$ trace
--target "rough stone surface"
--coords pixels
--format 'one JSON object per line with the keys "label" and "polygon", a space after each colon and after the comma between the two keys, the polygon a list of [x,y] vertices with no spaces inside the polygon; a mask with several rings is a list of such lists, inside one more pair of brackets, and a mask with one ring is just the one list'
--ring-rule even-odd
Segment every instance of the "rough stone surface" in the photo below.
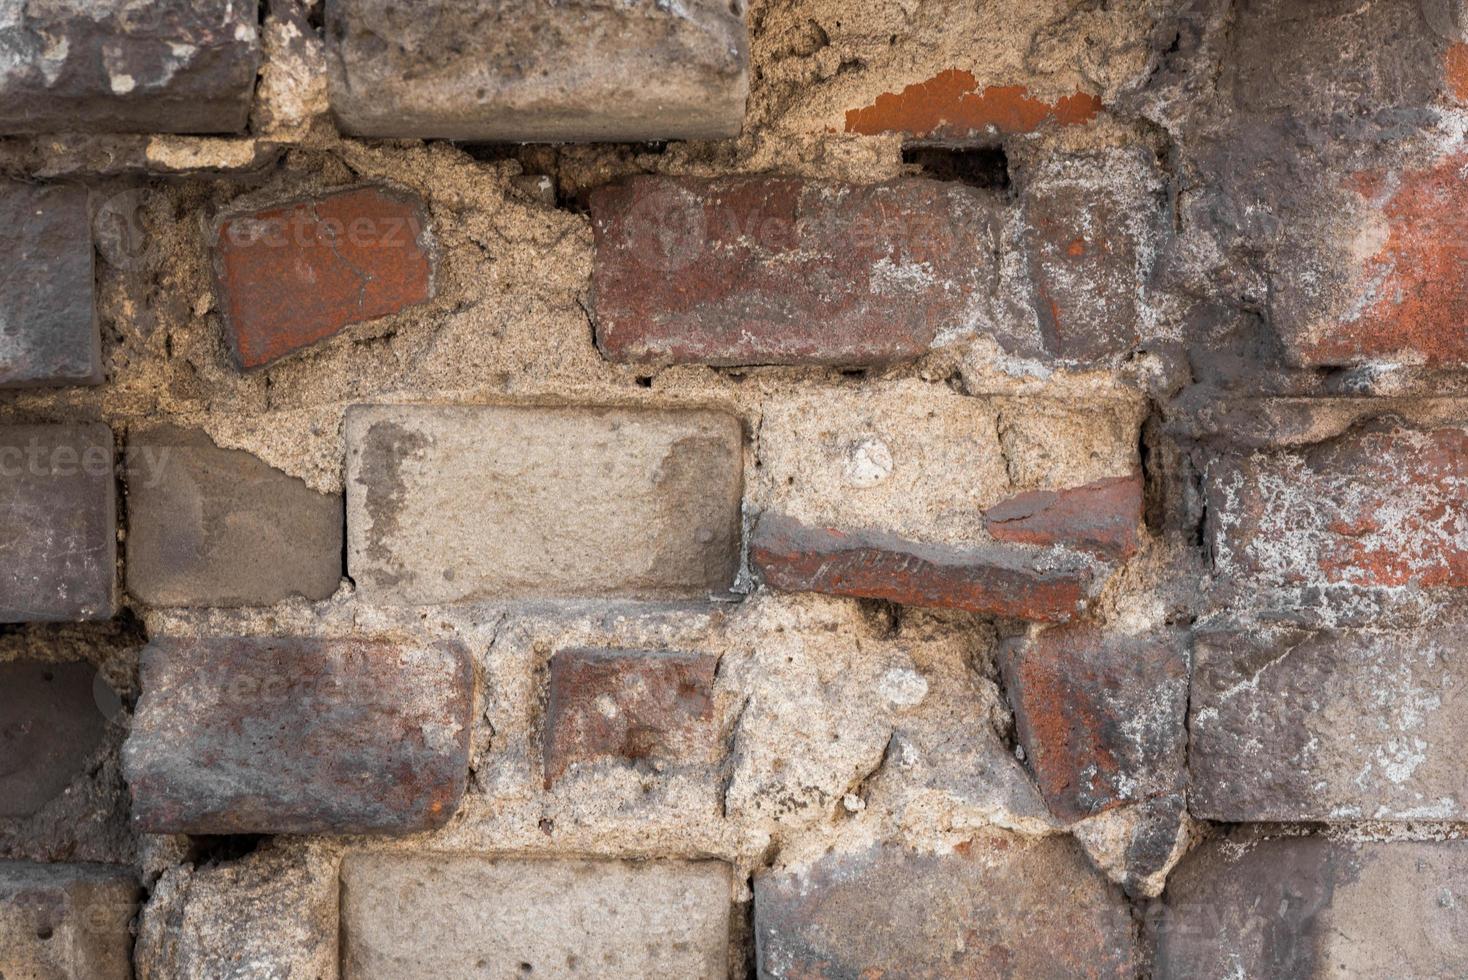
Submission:
{"label": "rough stone surface", "polygon": [[1318,583],[1365,587],[1468,587],[1468,431],[1458,427],[1419,431],[1381,423],[1302,450],[1258,451],[1246,456],[1221,456],[1207,470],[1207,497],[1212,553],[1219,573],[1254,584],[1281,586]]}
{"label": "rough stone surface", "polygon": [[1175,631],[1137,636],[1107,633],[1089,623],[1050,630],[1007,644],[998,655],[1009,699],[1014,709],[1016,730],[1028,765],[1053,813],[1066,820],[1078,820],[1123,804],[1181,792],[1184,780],[1189,667],[1186,638]]}
{"label": "rough stone surface", "polygon": [[116,500],[112,430],[101,424],[0,426],[0,622],[85,621],[111,618],[116,604]]}
{"label": "rough stone surface", "polygon": [[755,878],[755,929],[761,978],[916,976],[957,980],[983,976],[1048,977],[1130,977],[1141,959],[1128,908],[1121,895],[1092,870],[1074,844],[1060,837],[1028,839],[989,834],[966,841],[945,852],[929,853],[886,842],[852,853],[832,853],[808,867],[770,871]]}
{"label": "rough stone surface", "polygon": [[364,594],[391,604],[440,603],[485,596],[542,595],[702,596],[731,587],[739,560],[742,439],[738,421],[721,413],[503,407],[383,407],[353,408],[346,420],[349,572]]}
{"label": "rough stone surface", "polygon": [[87,191],[78,187],[0,182],[0,249],[8,256],[0,275],[0,388],[101,383],[103,372],[94,303],[93,244]]}
{"label": "rough stone surface", "polygon": [[418,980],[471,974],[493,963],[497,971],[558,978],[582,976],[722,978],[728,974],[732,883],[728,866],[717,862],[628,862],[577,860],[538,861],[447,855],[350,855],[343,863],[344,980]]}
{"label": "rough stone surface", "polygon": [[129,436],[125,456],[128,515],[126,575],[129,594],[152,606],[266,606],[297,596],[316,601],[330,597],[341,583],[344,516],[342,495],[321,494],[245,452],[219,449],[204,432],[164,426]]}
{"label": "rough stone surface", "polygon": [[32,1],[7,5],[0,31],[0,133],[105,132],[223,133],[244,130],[252,100],[260,55],[257,7],[234,0],[157,0],[141,5],[123,0],[92,0],[82,4]]}
{"label": "rough stone surface", "polygon": [[550,786],[570,769],[609,759],[654,768],[715,763],[722,751],[715,715],[712,690],[718,657],[699,654],[605,650],[565,650],[551,659],[545,726],[545,785]]}
{"label": "rough stone surface", "polygon": [[1453,820],[1462,819],[1468,806],[1468,779],[1460,763],[1465,705],[1461,679],[1466,649],[1458,626],[1411,632],[1339,631],[1220,627],[1198,633],[1190,721],[1191,808],[1200,817],[1227,821]]}
{"label": "rough stone surface", "polygon": [[1197,850],[1178,868],[1169,887],[1160,924],[1156,976],[1168,980],[1199,977],[1445,977],[1462,975],[1468,968],[1468,927],[1461,908],[1468,854],[1463,841],[1356,843],[1305,837],[1211,842]]}
{"label": "rough stone surface", "polygon": [[0,861],[0,977],[27,980],[131,980],[130,958],[132,942],[131,927],[140,891],[136,878],[130,869],[90,864],[41,864]]}
{"label": "rough stone surface", "polygon": [[1067,565],[1000,548],[963,549],[909,541],[871,529],[839,530],[806,526],[781,515],[766,514],[760,519],[750,544],[750,561],[767,585],[776,589],[884,599],[900,603],[1043,621],[1066,621],[1081,612],[1092,588],[1092,573],[1086,564]]}
{"label": "rough stone surface", "polygon": [[348,325],[370,321],[427,301],[433,295],[433,245],[421,201],[380,187],[363,187],[257,211],[227,215],[216,224],[215,279],[228,342],[240,368],[255,369],[331,337]]}
{"label": "rough stone surface", "polygon": [[309,847],[275,840],[241,859],[202,867],[185,865],[169,869],[151,889],[150,898],[140,917],[135,957],[137,980],[169,980],[198,977],[213,980],[331,980],[338,976],[338,920],[339,885],[335,862]]}
{"label": "rough stone surface", "polygon": [[671,5],[642,0],[629,4],[604,0],[580,0],[568,5],[464,5],[435,1],[409,10],[381,0],[333,0],[329,5],[331,107],[342,130],[360,136],[520,142],[604,142],[721,138],[739,135],[748,87],[748,40],[741,4],[702,0]]}
{"label": "rough stone surface", "polygon": [[1126,559],[1133,555],[1139,546],[1143,499],[1142,477],[1138,474],[1128,477],[1116,477],[1058,491],[1031,491],[1006,500],[984,512],[986,530],[998,541],[1045,546],[1059,545],[1089,552],[1105,558]]}
{"label": "rough stone surface", "polygon": [[870,186],[840,185],[776,177],[724,178],[709,180],[641,177],[594,192],[590,201],[596,248],[593,282],[597,345],[609,359],[639,363],[879,365],[918,357],[944,332],[965,327],[976,305],[994,289],[998,198],[958,184],[912,179]]}
{"label": "rough stone surface", "polygon": [[338,640],[227,638],[205,640],[155,639],[142,656],[142,697],[124,756],[136,824],[147,833],[237,834],[260,833],[401,833],[436,828],[451,818],[465,789],[474,689],[472,666],[457,647],[362,639]]}
{"label": "rough stone surface", "polygon": [[29,817],[63,791],[79,775],[96,754],[107,723],[94,690],[98,672],[87,664],[24,662],[0,663],[0,818]]}

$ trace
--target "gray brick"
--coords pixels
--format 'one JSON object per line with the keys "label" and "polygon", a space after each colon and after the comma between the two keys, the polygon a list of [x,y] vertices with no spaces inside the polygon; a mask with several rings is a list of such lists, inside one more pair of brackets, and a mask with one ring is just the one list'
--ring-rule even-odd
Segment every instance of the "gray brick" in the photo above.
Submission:
{"label": "gray brick", "polygon": [[11,662],[0,665],[0,818],[30,816],[61,793],[84,770],[101,740],[107,723],[94,692],[97,670],[84,663]]}
{"label": "gray brick", "polygon": [[664,861],[529,860],[440,855],[357,854],[343,860],[344,980],[437,980],[442,977],[480,975],[542,977],[591,976],[723,980],[728,976],[731,900],[730,868],[723,863]]}
{"label": "gray brick", "polygon": [[389,0],[330,0],[327,4],[332,108],[343,130],[361,136],[540,142],[625,141],[730,137],[739,134],[748,86],[748,40],[740,2],[691,0],[673,4],[640,0],[581,0],[565,4],[517,3],[475,4],[427,0],[409,6]]}
{"label": "gray brick", "polygon": [[11,3],[0,29],[0,133],[105,132],[153,132],[184,133],[236,132],[244,129],[253,96],[260,51],[256,5],[232,0],[90,0],[86,3]]}
{"label": "gray brick", "polygon": [[402,833],[439,827],[453,815],[466,786],[474,675],[465,654],[457,647],[409,645],[370,639],[226,638],[193,640],[170,638],[153,641],[142,656],[142,697],[123,757],[137,827],[148,833],[234,834],[253,833]]}
{"label": "gray brick", "polygon": [[164,427],[131,436],[125,453],[129,526],[126,567],[128,592],[143,603],[160,606],[267,606],[295,596],[321,601],[336,592],[342,578],[343,497],[318,492],[245,452],[219,449],[204,432]]}
{"label": "gray brick", "polygon": [[1236,977],[1301,978],[1347,977],[1436,978],[1468,976],[1468,844],[1462,841],[1351,843],[1307,837],[1260,840],[1223,840],[1207,843],[1188,856],[1171,877],[1159,926],[1159,948],[1155,976],[1162,980],[1204,980]]}
{"label": "gray brick", "polygon": [[116,604],[116,503],[112,432],[103,424],[81,425],[17,425],[0,427],[0,622],[81,621],[111,618]]}
{"label": "gray brick", "polygon": [[87,190],[79,187],[58,185],[43,186],[0,181],[0,251],[7,259],[0,267],[0,388],[99,384],[103,378],[94,296],[94,257]]}
{"label": "gray brick", "polygon": [[52,865],[0,862],[0,976],[12,980],[130,980],[132,973],[130,960],[132,944],[131,925],[141,891],[131,871],[100,865]]}
{"label": "gray brick", "polygon": [[742,455],[740,426],[733,417],[708,411],[669,412],[610,409],[385,406],[352,408],[346,420],[349,572],[365,598],[388,604],[427,604],[486,597],[564,596],[701,597],[730,587],[738,565]]}

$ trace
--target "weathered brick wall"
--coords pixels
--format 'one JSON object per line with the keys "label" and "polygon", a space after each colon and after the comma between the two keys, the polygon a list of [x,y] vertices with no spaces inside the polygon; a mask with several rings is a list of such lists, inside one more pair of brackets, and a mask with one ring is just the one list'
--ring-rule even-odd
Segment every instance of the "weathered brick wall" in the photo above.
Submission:
{"label": "weathered brick wall", "polygon": [[1454,0],[682,0],[266,0],[14,0],[0,12],[0,980],[364,980],[368,978],[1443,977],[1468,975],[1468,699],[1468,13]]}

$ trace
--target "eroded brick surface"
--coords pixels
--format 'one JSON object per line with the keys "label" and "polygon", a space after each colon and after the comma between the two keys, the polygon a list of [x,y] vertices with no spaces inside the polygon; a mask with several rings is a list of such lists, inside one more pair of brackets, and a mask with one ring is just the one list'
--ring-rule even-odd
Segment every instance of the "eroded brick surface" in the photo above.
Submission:
{"label": "eroded brick surface", "polygon": [[593,279],[597,345],[610,360],[650,363],[877,365],[919,357],[942,331],[962,327],[993,287],[998,199],[958,184],[912,179],[869,186],[830,184],[776,176],[707,180],[642,177],[596,191],[590,199],[597,251]]}
{"label": "eroded brick surface", "polygon": [[1108,633],[1088,624],[1046,630],[1031,638],[1010,643],[1002,649],[999,659],[1024,756],[1051,810],[1062,819],[1077,820],[1125,803],[1178,793],[1183,788],[1189,665],[1185,635],[1171,631],[1139,636]]}
{"label": "eroded brick surface", "polygon": [[22,184],[0,181],[0,249],[8,258],[0,269],[0,388],[97,384],[103,379],[99,335],[94,308],[94,271],[90,211],[87,191],[79,186]]}
{"label": "eroded brick surface", "polygon": [[1232,578],[1278,586],[1312,583],[1367,587],[1464,587],[1468,582],[1468,433],[1458,427],[1416,431],[1387,423],[1303,450],[1264,451],[1216,460],[1207,472],[1207,497],[1214,562],[1221,573]]}
{"label": "eroded brick surface", "polygon": [[343,861],[342,917],[345,934],[343,976],[349,980],[425,980],[474,974],[489,964],[505,964],[524,975],[721,978],[728,974],[732,883],[729,866],[716,862],[657,861],[533,860],[446,855],[357,854]]}
{"label": "eroded brick surface", "polygon": [[732,137],[740,133],[748,87],[748,35],[741,6],[719,0],[690,0],[676,4],[629,4],[607,0],[589,0],[571,5],[470,6],[433,0],[408,8],[381,0],[334,0],[328,7],[332,111],[343,130],[361,136],[433,138],[522,142],[633,141]]}
{"label": "eroded brick surface", "polygon": [[141,890],[131,869],[92,864],[39,864],[20,862],[0,862],[0,975],[26,980],[129,980],[133,975],[131,964],[131,927]]}
{"label": "eroded brick surface", "polygon": [[1458,628],[1448,627],[1411,632],[1335,631],[1220,627],[1198,633],[1190,721],[1191,806],[1197,815],[1218,820],[1356,820],[1461,819],[1468,804],[1468,784],[1458,756],[1466,725],[1462,678],[1465,647]]}
{"label": "eroded brick surface", "polygon": [[215,256],[216,289],[225,320],[226,337],[240,368],[258,368],[334,335],[346,326],[377,319],[427,301],[433,293],[433,247],[420,201],[380,187],[362,187],[297,203],[226,217],[218,223]]}
{"label": "eroded brick surface", "polygon": [[898,91],[877,96],[871,105],[846,111],[845,131],[868,135],[899,133],[913,137],[945,141],[990,140],[1007,135],[1032,132],[1046,126],[1075,126],[1093,122],[1103,105],[1094,94],[1078,91],[1049,101],[1030,93],[1025,85],[988,85],[980,91],[973,73],[962,69],[948,69],[925,81],[912,83]]}
{"label": "eroded brick surface", "polygon": [[14,5],[0,25],[0,100],[0,133],[104,132],[226,133],[244,129],[252,99],[260,53],[257,9],[231,0],[156,0],[142,5],[124,0],[90,0],[86,3],[27,3]]}
{"label": "eroded brick surface", "polygon": [[465,789],[474,685],[472,669],[462,650],[451,646],[364,639],[223,638],[202,640],[155,639],[142,656],[142,699],[123,755],[137,826],[148,833],[235,834],[258,833],[402,833],[439,827],[452,816]]}
{"label": "eroded brick surface", "polygon": [[1468,971],[1468,925],[1461,906],[1468,876],[1468,850],[1462,841],[1351,843],[1308,837],[1224,840],[1203,845],[1174,872],[1160,920],[1156,977],[1169,979],[1217,976],[1300,977],[1340,976],[1449,977]]}
{"label": "eroded brick surface", "polygon": [[883,532],[867,530],[839,530],[803,525],[780,515],[766,514],[760,519],[751,542],[750,560],[768,586],[785,591],[808,591],[835,595],[885,599],[893,602],[1042,621],[1066,621],[1081,612],[1089,595],[1093,577],[1084,564],[1061,565],[1040,562],[1033,556],[1000,548],[966,549],[908,541]]}
{"label": "eroded brick surface", "polygon": [[100,424],[72,425],[13,425],[0,427],[0,622],[95,621],[112,617],[116,600],[116,503],[113,438],[110,428]]}
{"label": "eroded brick surface", "polygon": [[107,724],[94,687],[97,676],[95,668],[83,663],[47,663],[22,661],[0,664],[0,818],[26,817],[41,809],[81,774],[92,759],[102,739]]}
{"label": "eroded brick surface", "polygon": [[128,592],[140,600],[154,606],[235,606],[270,605],[294,596],[320,601],[334,594],[342,578],[343,497],[319,493],[247,453],[221,449],[202,431],[165,426],[131,434],[125,454],[129,526],[126,571]]}
{"label": "eroded brick surface", "polygon": [[545,727],[545,784],[550,786],[574,767],[610,760],[657,768],[708,764],[717,761],[721,748],[712,694],[718,657],[691,653],[581,649],[560,651],[551,660]]}
{"label": "eroded brick surface", "polygon": [[457,601],[476,597],[610,595],[653,597],[703,596],[731,587],[739,562],[742,438],[738,420],[715,412],[568,408],[409,406],[353,409],[347,416],[347,495],[350,574],[364,594],[393,605]]}
{"label": "eroded brick surface", "polygon": [[1126,900],[1089,867],[1074,843],[1060,837],[1027,840],[997,834],[975,838],[945,853],[927,853],[892,843],[877,844],[864,851],[830,854],[806,869],[765,872],[755,877],[755,928],[760,976],[793,980],[809,977],[922,976],[941,980],[992,976],[1117,978],[1132,976],[1140,959]]}

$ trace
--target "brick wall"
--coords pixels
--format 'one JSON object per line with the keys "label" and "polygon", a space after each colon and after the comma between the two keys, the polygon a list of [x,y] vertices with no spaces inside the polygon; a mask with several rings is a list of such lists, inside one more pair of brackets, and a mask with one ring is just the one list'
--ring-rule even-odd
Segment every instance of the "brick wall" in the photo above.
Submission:
{"label": "brick wall", "polygon": [[365,980],[369,978],[1444,977],[1468,975],[1468,695],[1468,183],[1468,15],[1452,0],[1031,0],[577,0],[567,3],[350,0],[95,0],[0,5],[0,840],[0,980]]}

